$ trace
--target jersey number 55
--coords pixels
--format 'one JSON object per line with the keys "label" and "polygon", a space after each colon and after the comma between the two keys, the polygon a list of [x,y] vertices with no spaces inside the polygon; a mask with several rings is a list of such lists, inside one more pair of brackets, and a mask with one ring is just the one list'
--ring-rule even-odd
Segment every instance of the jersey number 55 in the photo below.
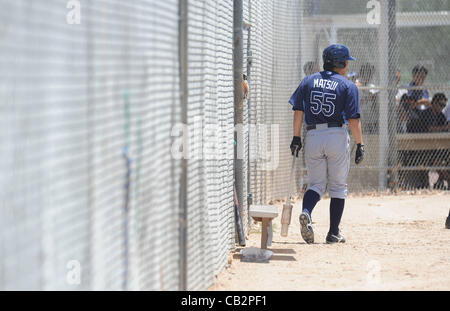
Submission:
{"label": "jersey number 55", "polygon": [[329,93],[325,93],[318,91],[312,91],[311,93],[310,104],[310,109],[313,114],[317,115],[321,113],[323,113],[324,116],[329,117],[333,115],[335,111],[335,106],[334,101],[336,98],[336,94]]}

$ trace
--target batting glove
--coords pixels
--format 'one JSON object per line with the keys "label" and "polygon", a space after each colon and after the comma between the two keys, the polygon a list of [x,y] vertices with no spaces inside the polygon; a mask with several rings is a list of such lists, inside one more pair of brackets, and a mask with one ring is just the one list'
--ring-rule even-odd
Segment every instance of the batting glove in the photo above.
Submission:
{"label": "batting glove", "polygon": [[357,165],[361,163],[363,161],[365,152],[364,147],[365,146],[361,144],[357,144],[356,156],[355,157],[355,162]]}
{"label": "batting glove", "polygon": [[292,155],[298,157],[299,151],[300,151],[302,147],[301,138],[297,136],[294,136],[291,144],[290,147]]}

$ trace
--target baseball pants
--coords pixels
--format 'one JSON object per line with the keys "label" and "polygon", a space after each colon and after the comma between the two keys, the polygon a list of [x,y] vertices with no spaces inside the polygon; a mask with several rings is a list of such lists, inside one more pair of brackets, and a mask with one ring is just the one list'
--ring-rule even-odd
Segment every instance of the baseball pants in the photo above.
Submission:
{"label": "baseball pants", "polygon": [[305,150],[305,159],[309,185],[308,190],[312,190],[318,193],[321,197],[325,194],[328,183],[328,190],[331,198],[345,199],[347,196],[347,180],[350,163],[350,138],[346,127],[338,128],[327,128],[327,127],[308,131],[306,135]]}

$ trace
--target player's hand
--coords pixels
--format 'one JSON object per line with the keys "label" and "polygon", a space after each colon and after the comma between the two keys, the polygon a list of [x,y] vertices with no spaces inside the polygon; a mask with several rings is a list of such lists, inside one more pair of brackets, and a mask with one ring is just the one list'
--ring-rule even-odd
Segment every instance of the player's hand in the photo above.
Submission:
{"label": "player's hand", "polygon": [[364,145],[360,144],[358,144],[357,147],[355,159],[355,163],[358,165],[359,164],[363,161],[365,152],[364,147]]}
{"label": "player's hand", "polygon": [[290,147],[292,155],[298,157],[299,151],[300,151],[302,147],[301,138],[297,136],[294,136],[291,144]]}

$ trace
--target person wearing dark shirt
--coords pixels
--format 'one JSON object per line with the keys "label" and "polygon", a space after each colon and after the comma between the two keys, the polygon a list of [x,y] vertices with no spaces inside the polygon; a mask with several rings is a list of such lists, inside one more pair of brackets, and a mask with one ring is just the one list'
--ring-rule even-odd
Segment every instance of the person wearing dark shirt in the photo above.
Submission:
{"label": "person wearing dark shirt", "polygon": [[436,93],[433,97],[430,108],[423,111],[420,113],[419,118],[421,125],[422,132],[440,132],[449,130],[449,125],[444,114],[442,112],[445,106],[446,100],[445,94],[441,93]]}
{"label": "person wearing dark shirt", "polygon": [[[447,101],[446,95],[442,93],[438,93],[433,96],[431,103],[431,108],[426,110],[429,111],[425,114],[425,110],[423,117],[426,129],[430,132],[445,132],[450,130],[450,124],[442,111],[446,105]],[[448,167],[450,163],[450,149],[436,149],[434,150],[430,150],[429,161],[428,166],[437,167]],[[439,178],[433,188],[444,189],[445,181],[447,184],[447,188],[450,183],[450,170],[446,169],[438,169],[437,171]]]}
{"label": "person wearing dark shirt", "polygon": [[360,103],[361,113],[361,117],[364,121],[363,125],[363,131],[367,134],[374,134],[378,133],[379,114],[378,97],[378,91],[375,87],[375,85],[371,83],[375,72],[375,66],[369,63],[365,63],[360,66],[359,77],[355,83],[360,89],[360,95],[361,99]]}
{"label": "person wearing dark shirt", "polygon": [[427,128],[423,122],[422,114],[423,116],[423,111],[418,108],[415,103],[414,99],[410,99],[410,109],[408,113],[408,119],[406,125],[406,132],[409,133],[416,133],[427,132]]}
{"label": "person wearing dark shirt", "polygon": [[430,108],[423,110],[418,109],[420,108],[413,108],[410,113],[410,117],[407,126],[407,132],[412,133],[437,132],[448,131],[450,127],[445,116],[442,112],[446,104],[446,100],[445,94],[441,93],[436,93],[431,102]]}
{"label": "person wearing dark shirt", "polygon": [[407,131],[407,124],[411,117],[411,114],[416,111],[414,111],[414,100],[412,99],[405,93],[401,97],[399,104],[397,108],[398,121],[397,125],[397,129],[399,133],[406,133]]}
{"label": "person wearing dark shirt", "polygon": [[[443,93],[438,93],[434,95],[429,108],[425,110],[421,110],[413,104],[410,113],[410,118],[407,124],[407,132],[412,133],[444,132],[449,130],[450,126],[445,116],[442,111],[446,104],[447,99]],[[448,165],[449,153],[449,149],[441,149],[437,150],[412,150],[404,152],[402,163],[405,166],[418,166],[439,167]],[[420,171],[404,172],[404,177],[405,183],[415,188],[427,188],[429,184],[428,175],[428,171]],[[449,170],[438,170],[439,178],[438,186],[443,184],[443,180],[449,180]]]}
{"label": "person wearing dark shirt", "polygon": [[423,85],[426,78],[428,74],[428,70],[424,66],[416,65],[412,71],[412,76],[413,80],[408,85],[408,90],[407,94],[410,98],[414,99],[416,106],[419,110],[423,110],[427,109],[430,105],[429,94],[428,90],[424,89],[411,89],[409,88],[419,87]]}
{"label": "person wearing dark shirt", "polygon": [[433,96],[431,107],[432,116],[429,123],[428,130],[431,132],[444,132],[450,130],[450,124],[447,120],[446,116],[444,115],[443,110],[446,107],[447,99],[444,93],[438,93]]}

